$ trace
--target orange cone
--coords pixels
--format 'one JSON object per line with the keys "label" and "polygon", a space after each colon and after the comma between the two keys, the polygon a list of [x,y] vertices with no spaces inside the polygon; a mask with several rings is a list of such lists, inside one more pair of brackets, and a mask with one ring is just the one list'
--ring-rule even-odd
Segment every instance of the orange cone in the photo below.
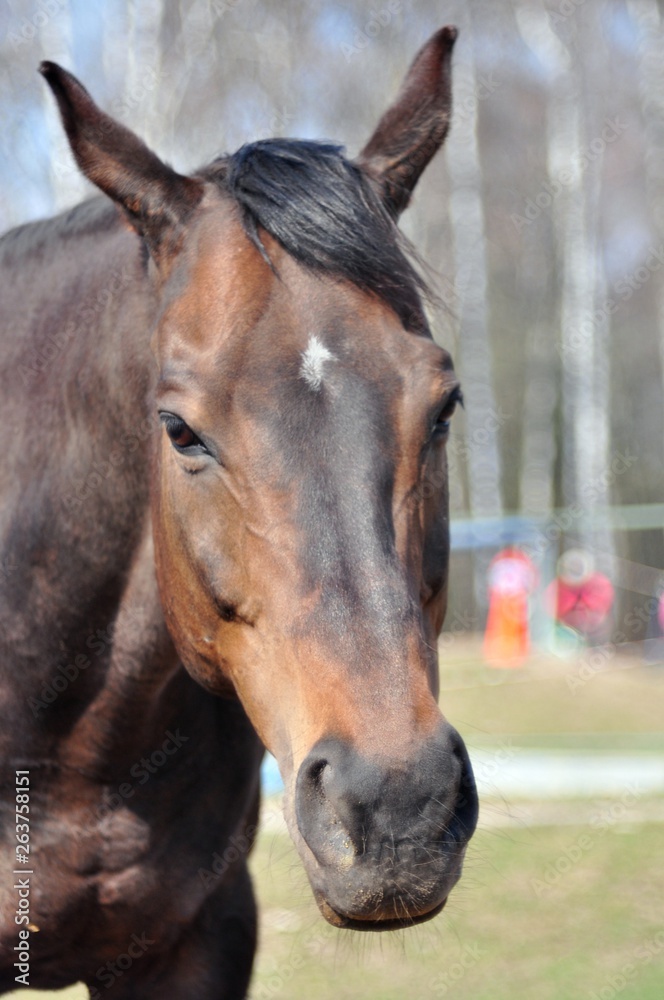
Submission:
{"label": "orange cone", "polygon": [[506,668],[520,667],[527,660],[530,650],[529,611],[529,596],[533,589],[535,580],[535,572],[532,562],[526,554],[515,548],[508,547],[497,554],[490,564],[488,576],[489,592],[489,610],[483,645],[484,658],[491,667]]}

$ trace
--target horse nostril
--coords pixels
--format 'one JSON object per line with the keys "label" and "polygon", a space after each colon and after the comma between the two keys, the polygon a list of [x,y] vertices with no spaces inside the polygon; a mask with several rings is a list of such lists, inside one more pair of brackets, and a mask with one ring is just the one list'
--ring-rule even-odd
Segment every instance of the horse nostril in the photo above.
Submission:
{"label": "horse nostril", "polygon": [[330,765],[326,759],[322,758],[309,761],[305,761],[301,768],[297,783],[298,789],[298,796],[304,804],[308,803],[319,808],[322,800],[326,798],[325,779],[326,772],[329,780],[329,773]]}
{"label": "horse nostril", "polygon": [[357,853],[354,841],[339,812],[333,789],[335,774],[334,765],[323,756],[305,760],[301,766],[296,785],[296,812],[299,828],[311,851],[321,863],[338,867],[350,866]]}
{"label": "horse nostril", "polygon": [[323,777],[325,772],[329,770],[329,765],[328,760],[322,759],[321,760],[312,762],[309,768],[309,780],[313,788],[317,790],[320,794],[324,794],[323,783]]}
{"label": "horse nostril", "polygon": [[353,865],[388,860],[399,864],[407,855],[427,857],[427,850],[456,849],[466,844],[476,826],[478,807],[474,778],[465,745],[455,729],[446,725],[421,751],[409,768],[385,767],[359,754],[351,745],[332,739],[321,741],[301,764],[295,788],[295,811],[300,833],[321,866],[344,869]]}

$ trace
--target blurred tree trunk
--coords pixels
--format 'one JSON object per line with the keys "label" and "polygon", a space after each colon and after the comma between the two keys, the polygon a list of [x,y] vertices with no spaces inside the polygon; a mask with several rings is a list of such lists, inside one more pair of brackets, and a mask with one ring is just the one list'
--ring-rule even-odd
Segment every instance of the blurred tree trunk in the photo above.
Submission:
{"label": "blurred tree trunk", "polygon": [[[451,186],[450,203],[450,219],[456,259],[455,265],[458,321],[463,333],[458,340],[458,361],[468,405],[465,411],[465,454],[467,458],[468,509],[471,516],[477,518],[502,515],[503,509],[501,490],[500,457],[496,426],[497,410],[493,386],[488,323],[487,257],[484,212],[482,197],[482,168],[479,154],[477,130],[478,86],[474,50],[474,39],[470,9],[458,10],[460,40],[455,52],[455,104],[464,110],[456,117],[447,147],[447,161]],[[490,553],[484,550],[474,552],[474,586],[477,603],[482,609],[486,604],[486,574]]]}
{"label": "blurred tree trunk", "polygon": [[585,250],[590,261],[588,280],[585,327],[590,331],[587,364],[579,374],[579,413],[577,461],[578,499],[584,511],[592,511],[592,528],[582,532],[581,541],[601,557],[604,572],[614,578],[615,544],[608,508],[612,501],[611,490],[602,487],[597,503],[592,499],[610,471],[612,462],[610,417],[611,413],[611,313],[607,306],[609,291],[606,273],[601,211],[605,174],[606,135],[612,115],[599,80],[609,79],[611,65],[601,7],[594,5],[578,21],[579,30],[574,54],[581,72],[582,103],[586,113],[586,124],[581,136],[580,156],[586,163],[583,190],[584,194]]}
{"label": "blurred tree trunk", "polygon": [[[560,367],[557,359],[555,330],[541,320],[529,326],[525,348],[527,353],[526,388],[524,398],[522,447],[519,494],[521,510],[530,515],[547,515],[555,505],[556,413],[559,396],[558,382]],[[515,7],[516,20],[523,40],[547,72],[551,87],[555,87],[562,59],[557,40],[551,31],[544,7],[522,2]],[[548,290],[547,269],[542,252],[541,227],[534,221],[522,229],[524,280],[534,287],[543,301]],[[552,190],[552,152],[558,141],[549,103],[546,122],[547,169],[543,187]]]}
{"label": "blurred tree trunk", "polygon": [[[610,525],[598,513],[590,533],[587,519],[574,512],[587,509],[609,466],[609,316],[603,305],[608,297],[600,240],[598,210],[602,178],[603,154],[601,117],[590,106],[580,60],[593,50],[595,54],[587,73],[597,78],[604,55],[597,9],[584,19],[578,14],[565,20],[558,35],[553,29],[543,5],[521,4],[516,12],[522,35],[548,72],[550,93],[547,119],[548,177],[542,188],[542,204],[552,211],[555,228],[557,263],[561,281],[560,316],[561,388],[561,484],[560,499],[568,510],[569,540],[609,555],[613,549]],[[528,452],[538,453],[537,435],[544,435],[542,421],[525,414]],[[525,462],[523,474],[524,493],[531,485],[529,478],[538,473],[536,464],[529,471]],[[553,434],[553,414],[549,408],[548,416]],[[600,508],[610,501],[606,494],[600,502]]]}
{"label": "blurred tree trunk", "polygon": [[[664,244],[664,24],[658,0],[628,0],[627,7],[638,33],[639,94],[644,123],[645,153],[644,161],[648,204],[657,236]],[[664,286],[660,281],[656,298],[660,357],[660,378],[664,371]]]}
{"label": "blurred tree trunk", "polygon": [[119,115],[130,119],[133,127],[148,145],[157,150],[162,146],[162,127],[157,111],[158,84],[163,87],[167,80],[162,71],[161,29],[163,5],[159,0],[128,0],[127,5],[128,24],[127,59],[123,93],[121,100],[122,107],[118,109]]}

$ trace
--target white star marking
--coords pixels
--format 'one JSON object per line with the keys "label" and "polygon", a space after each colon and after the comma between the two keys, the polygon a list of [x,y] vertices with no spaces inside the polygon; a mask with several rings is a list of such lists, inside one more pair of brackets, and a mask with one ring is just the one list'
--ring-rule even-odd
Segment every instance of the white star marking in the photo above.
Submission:
{"label": "white star marking", "polygon": [[300,376],[313,391],[319,391],[323,382],[324,366],[326,361],[334,360],[334,356],[316,336],[311,334],[306,350],[302,354],[302,362],[300,368]]}

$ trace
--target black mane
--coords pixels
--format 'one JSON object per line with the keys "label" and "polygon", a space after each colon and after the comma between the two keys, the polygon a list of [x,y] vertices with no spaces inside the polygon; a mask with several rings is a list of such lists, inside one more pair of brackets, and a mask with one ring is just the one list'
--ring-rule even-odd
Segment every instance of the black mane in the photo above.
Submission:
{"label": "black mane", "polygon": [[246,232],[263,255],[267,256],[258,231],[260,226],[277,240],[287,252],[306,267],[338,276],[381,298],[397,313],[406,328],[415,329],[424,325],[420,293],[428,294],[427,284],[408,258],[412,252],[364,173],[343,155],[343,148],[329,143],[288,139],[271,139],[244,145],[233,155],[216,162],[205,173],[224,187],[241,207]]}

